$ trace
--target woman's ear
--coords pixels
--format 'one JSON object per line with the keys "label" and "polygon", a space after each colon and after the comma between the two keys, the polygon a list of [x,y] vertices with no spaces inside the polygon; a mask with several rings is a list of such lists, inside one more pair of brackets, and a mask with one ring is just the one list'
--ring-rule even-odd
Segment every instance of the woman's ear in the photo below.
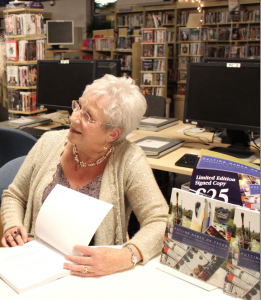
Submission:
{"label": "woman's ear", "polygon": [[114,128],[109,134],[107,138],[107,142],[112,142],[119,138],[121,136],[121,132],[122,133],[120,128]]}

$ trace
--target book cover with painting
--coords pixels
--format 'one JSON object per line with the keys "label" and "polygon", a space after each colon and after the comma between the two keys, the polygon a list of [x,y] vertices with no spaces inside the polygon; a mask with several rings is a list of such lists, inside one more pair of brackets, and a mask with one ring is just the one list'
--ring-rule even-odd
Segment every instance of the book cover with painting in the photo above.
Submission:
{"label": "book cover with painting", "polygon": [[[203,282],[223,288],[226,274],[227,259],[229,252],[229,242],[211,226],[209,228],[210,234],[202,232],[205,228],[206,216],[206,198],[189,192],[177,189],[173,189],[170,203],[170,207],[168,216],[167,223],[160,261],[163,264],[158,269],[171,274],[173,269],[187,275],[192,278],[200,280],[193,284],[201,285]],[[216,235],[212,233],[216,231]]]}
{"label": "book cover with painting", "polygon": [[232,237],[230,245],[230,253],[227,264],[226,271],[227,272],[223,289],[224,292],[233,296],[249,300],[260,299],[260,212],[238,207],[235,209],[234,226],[235,237]]}

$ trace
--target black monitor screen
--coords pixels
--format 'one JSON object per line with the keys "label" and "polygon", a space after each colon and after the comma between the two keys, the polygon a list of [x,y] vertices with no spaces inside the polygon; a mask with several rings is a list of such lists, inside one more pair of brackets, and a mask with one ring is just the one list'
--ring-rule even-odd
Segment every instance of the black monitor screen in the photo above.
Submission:
{"label": "black monitor screen", "polygon": [[121,74],[121,64],[120,60],[114,59],[116,60],[95,60],[97,64],[96,67],[96,79],[103,77],[106,74],[110,74],[120,78]]}
{"label": "black monitor screen", "polygon": [[243,130],[260,131],[260,63],[249,63],[245,62],[239,63],[229,63],[222,62],[216,63],[212,63],[189,63],[188,67],[187,86],[185,100],[184,123],[191,123],[206,127],[222,128],[236,130]]}
{"label": "black monitor screen", "polygon": [[42,105],[45,107],[50,109],[71,110],[71,106],[72,100],[78,100],[81,96],[86,86],[92,83],[95,79],[95,62],[92,60],[73,60],[65,61],[66,63],[61,63],[64,61],[53,60],[38,60],[38,67],[37,90],[37,105]]}
{"label": "black monitor screen", "polygon": [[74,22],[70,20],[50,20],[46,22],[47,40],[47,44],[50,45],[63,45],[74,44]]}

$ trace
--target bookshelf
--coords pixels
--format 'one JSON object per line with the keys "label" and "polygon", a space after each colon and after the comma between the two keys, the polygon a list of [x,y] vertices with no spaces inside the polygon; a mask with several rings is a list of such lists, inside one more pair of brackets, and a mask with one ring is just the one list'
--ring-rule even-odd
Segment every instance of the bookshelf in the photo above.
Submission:
{"label": "bookshelf", "polygon": [[166,32],[166,28],[161,27],[157,28],[148,28],[142,29],[141,57],[141,82],[140,86],[143,94],[146,95],[156,95],[165,97],[166,100],[167,96],[167,70],[166,72],[167,64],[167,53]]}
{"label": "bookshelf", "polygon": [[[201,56],[210,57],[235,58],[260,58],[260,21],[243,19],[244,13],[251,15],[251,11],[259,11],[260,7],[260,2],[255,0],[239,0],[239,11],[241,11],[241,18],[237,21],[229,19],[228,5],[228,1],[220,1],[202,2],[202,22],[197,29],[201,31],[201,40],[197,42],[205,45],[206,52]],[[176,7],[177,22],[176,31],[176,46],[177,54],[175,57],[175,67],[177,75],[177,92],[174,96],[174,116],[178,118],[183,118],[185,95],[180,95],[179,86],[181,83],[183,88],[182,92],[185,94],[186,80],[180,80],[180,78],[186,76],[186,63],[185,58],[191,62],[191,56],[183,57],[183,64],[180,68],[180,54],[181,44],[187,43],[191,46],[194,41],[189,40],[185,41],[180,41],[180,30],[191,30],[186,27],[188,19],[190,13],[197,13],[197,9],[193,3],[177,2]],[[200,56],[192,58],[196,61],[200,62],[202,58]],[[233,38],[233,34],[238,33],[238,38]],[[261,17],[257,14],[258,20]],[[254,14],[252,12],[252,19]]]}
{"label": "bookshelf", "polygon": [[45,58],[45,45],[44,41],[45,37],[43,26],[44,13],[43,9],[18,8],[16,9],[9,9],[3,11],[5,22],[5,35],[7,56],[6,63],[6,82],[7,94],[9,113],[22,114],[35,114],[36,109],[36,92],[37,70],[37,60]]}

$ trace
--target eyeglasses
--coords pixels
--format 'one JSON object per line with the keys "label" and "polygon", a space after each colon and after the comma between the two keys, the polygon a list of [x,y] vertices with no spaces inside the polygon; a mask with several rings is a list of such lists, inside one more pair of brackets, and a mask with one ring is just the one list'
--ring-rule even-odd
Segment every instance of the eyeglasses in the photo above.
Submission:
{"label": "eyeglasses", "polygon": [[80,110],[81,115],[81,119],[86,123],[96,123],[105,124],[107,123],[103,123],[99,121],[96,121],[92,120],[90,114],[82,110],[81,106],[79,105],[78,101],[74,100],[73,99],[72,104],[73,113],[79,112]]}

